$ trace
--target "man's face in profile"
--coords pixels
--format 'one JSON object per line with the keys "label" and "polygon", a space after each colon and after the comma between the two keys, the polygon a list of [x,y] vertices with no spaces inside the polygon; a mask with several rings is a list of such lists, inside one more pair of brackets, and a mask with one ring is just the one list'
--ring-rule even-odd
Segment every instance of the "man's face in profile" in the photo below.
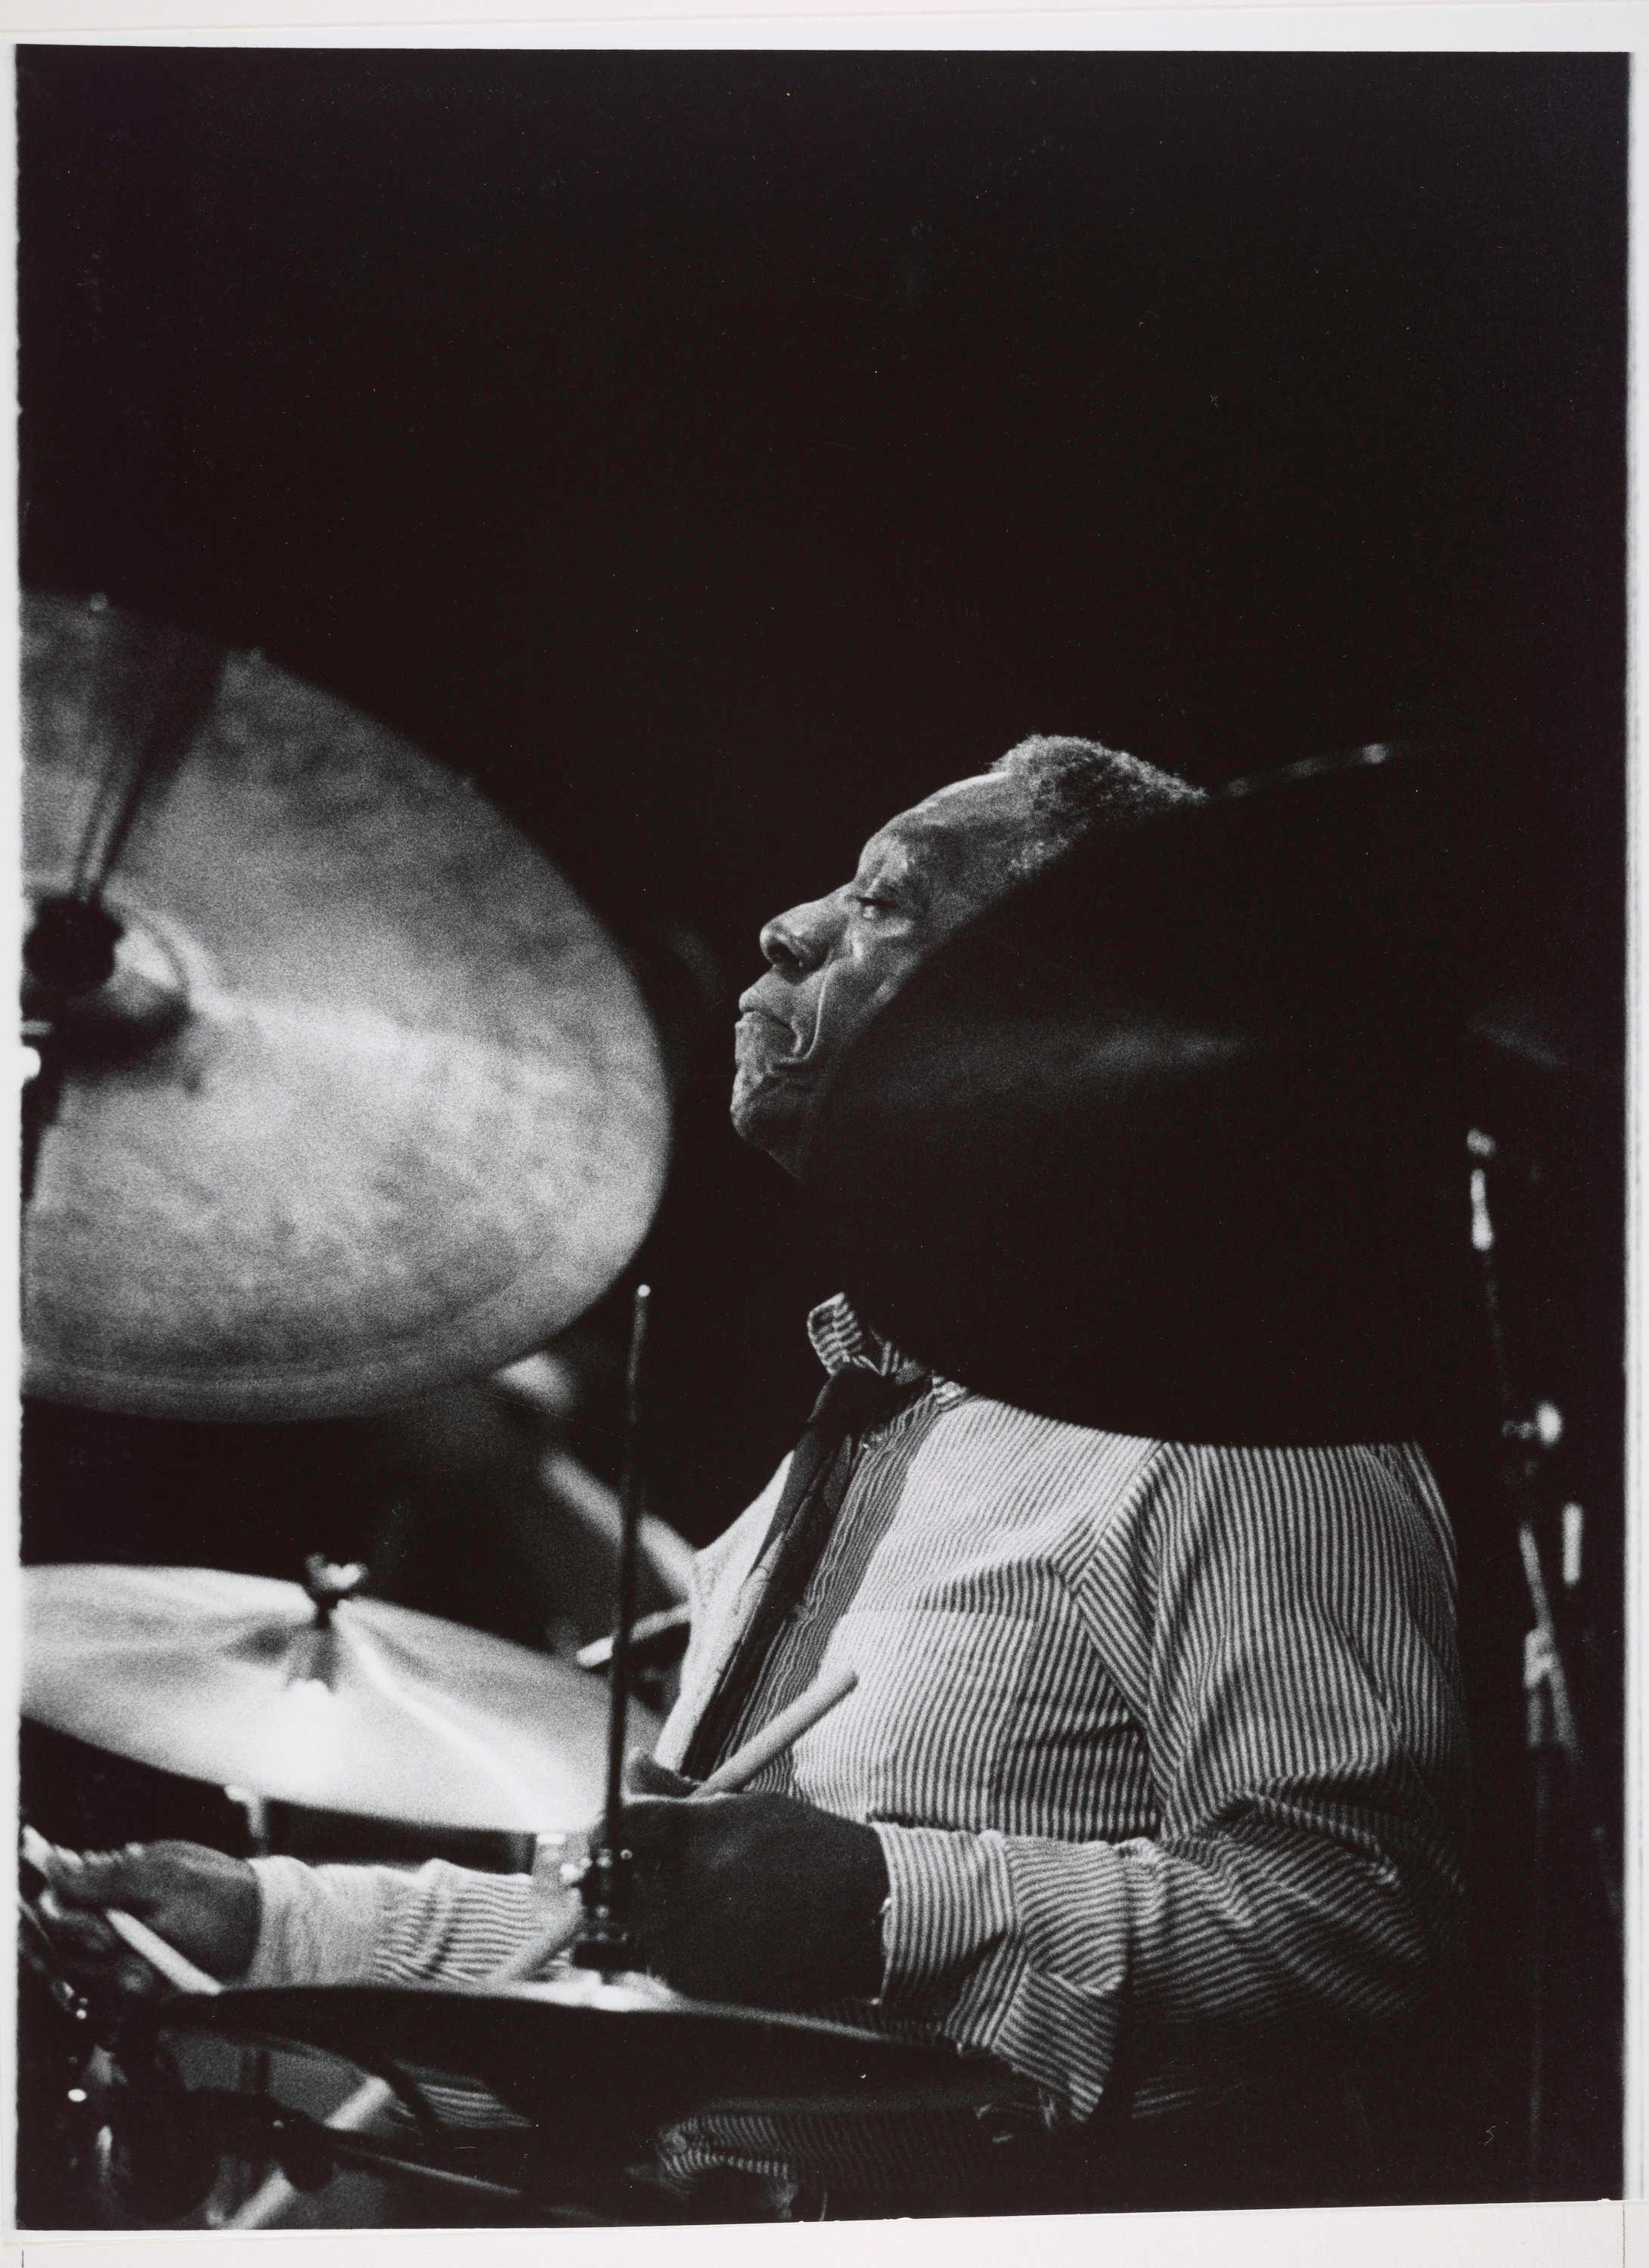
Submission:
{"label": "man's face in profile", "polygon": [[813,1102],[823,1078],[850,1041],[936,946],[1002,893],[1034,843],[1036,832],[1030,787],[1020,775],[992,773],[959,781],[887,821],[865,844],[852,880],[824,898],[798,906],[765,924],[760,940],[769,970],[740,998],[732,1116],[736,1131],[793,1173],[799,1168]]}

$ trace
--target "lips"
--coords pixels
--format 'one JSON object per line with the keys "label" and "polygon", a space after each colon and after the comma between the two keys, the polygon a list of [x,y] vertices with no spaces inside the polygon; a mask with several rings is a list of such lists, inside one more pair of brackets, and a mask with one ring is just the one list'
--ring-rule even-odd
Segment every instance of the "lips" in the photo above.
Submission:
{"label": "lips", "polygon": [[804,1067],[797,1059],[801,1052],[801,1042],[789,1024],[757,1005],[740,1001],[741,1012],[735,1026],[735,1056],[740,1064],[757,1061],[765,1068],[778,1071],[792,1071]]}

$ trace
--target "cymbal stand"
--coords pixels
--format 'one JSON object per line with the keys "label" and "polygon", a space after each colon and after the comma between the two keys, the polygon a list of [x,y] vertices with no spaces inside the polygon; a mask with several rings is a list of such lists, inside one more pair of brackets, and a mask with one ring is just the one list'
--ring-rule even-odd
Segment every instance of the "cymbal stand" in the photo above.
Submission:
{"label": "cymbal stand", "polygon": [[68,1027],[77,1004],[103,990],[115,976],[124,926],[103,900],[138,816],[165,790],[187,756],[215,704],[227,656],[193,633],[129,625],[106,654],[99,700],[109,713],[114,747],[98,784],[68,887],[39,902],[22,948],[26,976],[24,1038],[35,1060],[24,1093],[20,1190],[26,1211],[33,1197],[41,1145],[61,1107],[67,1074]]}
{"label": "cymbal stand", "polygon": [[61,1104],[66,1077],[63,1023],[74,1001],[99,990],[114,973],[121,926],[102,906],[60,897],[40,905],[24,945],[26,979],[25,1042],[33,1053],[23,1101],[20,1194],[26,1211],[33,1198],[40,1148]]}
{"label": "cymbal stand", "polygon": [[[325,1682],[330,1668],[334,1613],[340,1603],[359,1592],[369,1572],[363,1564],[335,1565],[318,1553],[306,1556],[303,1587],[315,1608],[314,1620],[300,1642],[298,1674]],[[225,2153],[220,2176],[204,2208],[209,2227],[236,2227],[242,2211],[263,2189],[255,2155]],[[240,1810],[245,1820],[248,1856],[261,1859],[275,1854],[276,1844],[269,1800],[254,1791],[231,1786],[224,1793]],[[271,2102],[274,2061],[269,2049],[249,2042],[239,2049],[236,2057],[237,2094],[249,2103]]]}
{"label": "cymbal stand", "polygon": [[626,1402],[621,1497],[622,1521],[616,1578],[615,1624],[610,1660],[607,1766],[604,1817],[578,1885],[587,1919],[585,1933],[571,1955],[578,1964],[612,1973],[637,1966],[635,1949],[625,1933],[627,1877],[631,1855],[623,1846],[623,1784],[643,1487],[641,1467],[642,1375],[651,1301],[650,1286],[640,1285],[634,1293],[626,1381]]}
{"label": "cymbal stand", "polygon": [[[223,2158],[217,2180],[203,2208],[207,2227],[232,2226],[234,2216],[258,2187],[259,2175],[254,2158],[228,2153]],[[241,2043],[234,2054],[235,2093],[248,2104],[267,2102],[270,2098],[273,2058],[268,2048],[253,2043]],[[268,1802],[258,1793],[238,1787],[225,1787],[225,1796],[239,1808],[246,1824],[247,1856],[261,1859],[273,1854]]]}
{"label": "cymbal stand", "polygon": [[1553,1612],[1540,1535],[1540,1516],[1549,1498],[1544,1478],[1550,1454],[1563,1438],[1562,1414],[1548,1401],[1528,1408],[1517,1393],[1505,1337],[1495,1256],[1497,1239],[1489,1204],[1489,1169],[1499,1153],[1493,1138],[1475,1128],[1468,1136],[1472,1241],[1478,1262],[1500,1422],[1499,1479],[1516,1526],[1518,1549],[1532,1616],[1524,1642],[1525,1738],[1532,1771],[1532,1928],[1535,1951],[1529,2017],[1528,2117],[1527,2142],[1528,2195],[1540,2198],[1546,2115],[1546,2068],[1550,2006],[1546,1950],[1550,1918],[1553,1816],[1559,1763],[1580,1814],[1595,1860],[1606,1909],[1617,1933],[1622,1922],[1621,1896],[1579,1725]]}

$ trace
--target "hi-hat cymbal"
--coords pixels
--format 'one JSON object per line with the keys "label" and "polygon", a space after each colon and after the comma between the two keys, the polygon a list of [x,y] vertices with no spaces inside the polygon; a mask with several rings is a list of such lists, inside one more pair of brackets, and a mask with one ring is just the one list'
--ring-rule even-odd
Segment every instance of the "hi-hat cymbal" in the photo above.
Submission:
{"label": "hi-hat cymbal", "polygon": [[1469,1010],[1481,1003],[1486,931],[1470,846],[1450,808],[1451,783],[1422,758],[1381,747],[1175,810],[1130,836],[1087,842],[990,909],[921,968],[853,1044],[821,1101],[806,1173],[829,1216],[846,1285],[865,1314],[907,1351],[979,1392],[1070,1422],[1146,1437],[1235,1443],[1314,1443],[1405,1437],[1429,1425],[1481,1358],[1470,1334],[1467,1118],[1456,1095]]}
{"label": "hi-hat cymbal", "polygon": [[[606,1689],[561,1662],[485,1633],[366,1596],[342,1596],[324,1608],[298,1584],[195,1568],[54,1565],[24,1571],[23,1714],[114,1754],[173,1772],[306,1808],[460,1829],[542,1833],[587,1827],[603,1802],[607,1734]],[[637,1741],[651,1742],[658,1724],[631,1702]]]}
{"label": "hi-hat cymbal", "polygon": [[[289,1418],[363,1410],[498,1366],[576,1318],[615,1279],[647,1230],[668,1148],[666,1091],[650,1021],[619,954],[572,889],[538,851],[474,793],[389,732],[254,656],[217,659],[160,789],[139,809],[103,899],[122,930],[110,980],[55,1005],[63,1094],[44,1137],[25,1241],[26,1388],[56,1401],[159,1417]],[[101,780],[140,733],[145,652],[165,659],[166,634],[99,608],[31,596],[23,609],[24,831],[28,893],[37,904],[70,893]]]}
{"label": "hi-hat cymbal", "polygon": [[575,1974],[518,1986],[323,1987],[239,1990],[167,2004],[160,2017],[230,2037],[325,2050],[371,2069],[409,2066],[480,2084],[564,2140],[570,2130],[611,2151],[635,2145],[660,2125],[709,2112],[749,2111],[878,2117],[1000,2101],[1007,2083],[1002,2067],[942,2046],[912,2043],[814,2018],[696,2001],[644,1977]]}

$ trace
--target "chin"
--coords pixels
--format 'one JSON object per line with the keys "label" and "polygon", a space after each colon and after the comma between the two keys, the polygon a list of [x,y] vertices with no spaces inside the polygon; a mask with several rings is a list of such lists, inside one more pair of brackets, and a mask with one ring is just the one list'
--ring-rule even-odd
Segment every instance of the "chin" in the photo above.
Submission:
{"label": "chin", "polygon": [[730,1118],[734,1131],[742,1140],[768,1155],[786,1170],[794,1174],[805,1136],[807,1115],[799,1095],[776,1091],[773,1083],[764,1082],[748,1088],[736,1083],[730,1105]]}

